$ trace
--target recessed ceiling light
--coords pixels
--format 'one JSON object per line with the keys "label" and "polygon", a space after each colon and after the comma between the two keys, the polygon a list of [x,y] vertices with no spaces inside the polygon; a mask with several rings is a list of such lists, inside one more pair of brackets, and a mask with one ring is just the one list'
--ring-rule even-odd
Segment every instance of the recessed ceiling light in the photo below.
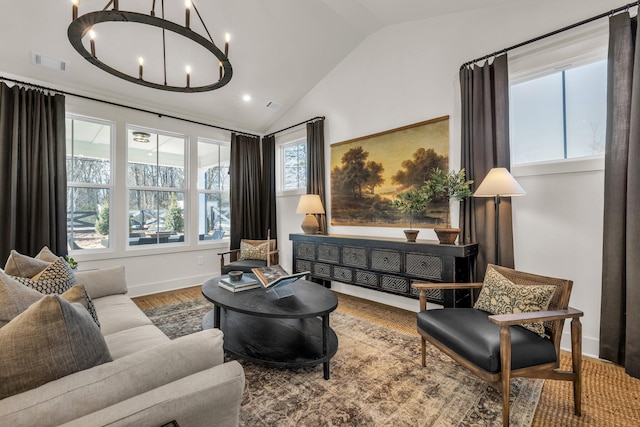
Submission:
{"label": "recessed ceiling light", "polygon": [[251,96],[249,94],[245,94],[242,99],[246,102],[249,102],[251,100]]}

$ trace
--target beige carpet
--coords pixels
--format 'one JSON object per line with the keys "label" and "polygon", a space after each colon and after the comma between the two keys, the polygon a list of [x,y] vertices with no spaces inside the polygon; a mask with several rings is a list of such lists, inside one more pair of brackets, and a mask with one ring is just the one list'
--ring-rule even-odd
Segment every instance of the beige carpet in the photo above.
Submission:
{"label": "beige carpet", "polygon": [[[419,361],[419,342],[415,335],[400,332],[338,311],[331,315],[331,324],[338,336],[339,348],[331,363],[331,380],[323,380],[321,365],[314,368],[292,370],[268,368],[242,361],[247,382],[241,410],[240,421],[243,426],[494,426],[501,425],[501,398],[499,393],[437,350],[430,348],[428,352],[428,368],[421,368]],[[199,330],[199,321],[212,306],[201,298],[144,310],[152,320],[171,337]],[[512,382],[511,426],[530,426],[543,383],[541,380],[517,379]]]}

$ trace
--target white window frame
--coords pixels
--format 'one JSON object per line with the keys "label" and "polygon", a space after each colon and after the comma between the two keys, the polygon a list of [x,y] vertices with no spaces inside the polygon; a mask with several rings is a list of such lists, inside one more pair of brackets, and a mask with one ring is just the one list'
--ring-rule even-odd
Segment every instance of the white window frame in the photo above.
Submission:
{"label": "white window frame", "polygon": [[[108,126],[111,130],[110,132],[109,151],[109,184],[86,183],[71,181],[67,181],[67,188],[77,188],[104,189],[109,191],[108,203],[110,210],[110,216],[112,215],[114,197],[115,185],[114,173],[115,169],[115,143],[117,127],[115,122],[108,120],[102,119],[70,113],[66,113],[64,118],[69,119],[73,122],[77,120]],[[90,253],[111,252],[115,252],[115,245],[113,244],[114,228],[113,222],[110,217],[109,225],[109,233],[107,237],[109,240],[109,247],[90,249],[69,249],[69,254],[83,254]],[[75,148],[75,141],[72,130],[71,138]],[[75,157],[72,149],[71,158]],[[67,233],[70,231],[67,227]]]}
{"label": "white window frame", "polygon": [[[231,197],[230,190],[205,189],[200,186],[199,177],[196,182],[197,204],[198,214],[201,208],[201,195],[216,194],[225,194],[230,198]],[[200,245],[213,245],[222,242],[228,242],[231,236],[226,234],[221,239],[213,240],[199,240],[199,236],[200,232],[199,228],[200,224],[197,224],[196,229],[197,227],[198,243]],[[200,137],[196,139],[198,147],[201,142],[214,145],[227,147],[231,146],[230,142],[208,138]],[[196,157],[196,164],[197,164],[200,154],[197,150]]]}
{"label": "white window frame", "polygon": [[[277,145],[278,149],[278,155],[276,156],[277,184],[277,196],[290,196],[306,194],[307,192],[306,186],[289,189],[284,188],[285,175],[284,164],[284,153],[287,148],[303,144],[304,144],[308,150],[307,136],[282,143]],[[308,166],[305,162],[306,169],[308,170]]]}
{"label": "white window frame", "polygon": [[[158,243],[142,245],[130,245],[128,239],[129,228],[126,227],[125,251],[138,251],[158,249],[167,247],[188,245],[190,232],[189,197],[190,192],[189,177],[189,166],[190,162],[189,151],[189,135],[185,134],[129,124],[125,126],[125,169],[126,173],[125,184],[125,212],[127,213],[125,223],[129,225],[129,195],[132,190],[156,192],[161,192],[183,193],[184,213],[184,241],[172,243]],[[139,131],[166,136],[174,137],[183,139],[183,153],[184,176],[183,187],[169,187],[149,186],[139,186],[131,185],[129,181],[129,143],[128,139],[129,131]]]}
{"label": "white window frame", "polygon": [[[608,22],[604,20],[599,20],[522,47],[509,53],[509,86],[593,63],[607,59],[608,37]],[[597,170],[604,167],[603,154],[573,158],[557,159],[538,162],[511,164],[513,176],[520,176],[539,175]]]}

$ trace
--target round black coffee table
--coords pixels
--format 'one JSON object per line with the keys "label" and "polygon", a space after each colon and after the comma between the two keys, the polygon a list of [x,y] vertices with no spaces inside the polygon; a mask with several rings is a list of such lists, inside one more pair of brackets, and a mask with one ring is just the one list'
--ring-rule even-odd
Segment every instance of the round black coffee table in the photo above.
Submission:
{"label": "round black coffee table", "polygon": [[287,368],[323,365],[325,380],[330,378],[330,359],[337,353],[338,341],[336,334],[329,325],[329,314],[336,309],[338,302],[336,295],[327,288],[309,281],[301,279],[287,285],[294,295],[279,299],[271,292],[267,292],[263,287],[234,293],[218,286],[219,277],[205,282],[202,287],[202,293],[206,299],[214,304],[214,309],[205,316],[202,323],[203,329],[215,327],[224,331],[224,350],[230,354],[250,361],[274,367]]}

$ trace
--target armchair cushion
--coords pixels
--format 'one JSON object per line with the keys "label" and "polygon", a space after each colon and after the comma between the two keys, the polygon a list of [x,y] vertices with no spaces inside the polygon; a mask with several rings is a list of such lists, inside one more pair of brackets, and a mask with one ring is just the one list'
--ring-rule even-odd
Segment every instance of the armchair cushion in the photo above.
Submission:
{"label": "armchair cushion", "polygon": [[[419,312],[417,316],[417,327],[465,359],[487,372],[500,373],[500,327],[488,321],[489,312],[472,308],[458,308],[454,309],[438,309]],[[556,356],[554,344],[550,339],[544,338],[520,326],[511,326],[510,330],[511,334],[512,370],[555,362]]]}
{"label": "armchair cushion", "polygon": [[255,268],[263,267],[267,264],[265,260],[238,260],[230,263],[221,268],[221,274],[225,275],[229,273],[229,271],[242,271],[245,273],[252,273],[252,269]]}
{"label": "armchair cushion", "polygon": [[238,259],[241,260],[267,260],[269,249],[269,241],[265,240],[249,240],[243,239],[240,243],[240,253]]}
{"label": "armchair cushion", "polygon": [[[479,296],[473,308],[488,312],[492,314],[509,314],[542,311],[546,311],[557,287],[550,285],[516,285],[497,271],[490,265],[485,273],[484,283]],[[545,337],[545,331],[542,322],[536,322],[532,323],[524,324],[522,326],[536,333],[542,337]]]}

